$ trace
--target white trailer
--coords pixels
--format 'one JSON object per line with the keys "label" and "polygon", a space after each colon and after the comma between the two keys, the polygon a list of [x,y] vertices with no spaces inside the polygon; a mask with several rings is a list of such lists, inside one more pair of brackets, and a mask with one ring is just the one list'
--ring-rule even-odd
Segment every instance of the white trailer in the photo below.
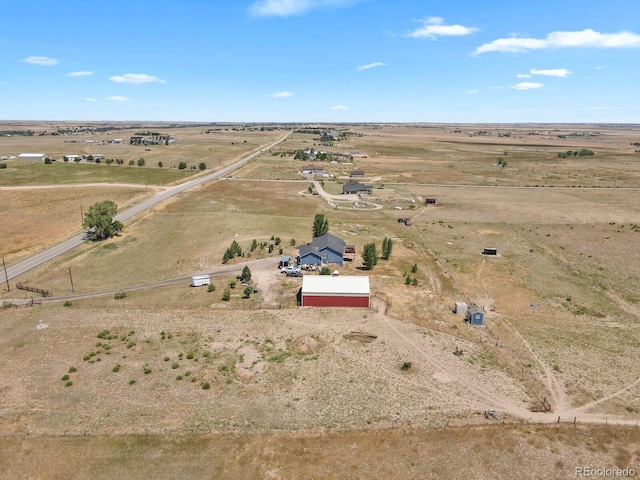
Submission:
{"label": "white trailer", "polygon": [[210,276],[207,274],[204,274],[200,275],[196,275],[191,277],[191,279],[190,286],[194,287],[208,285],[210,284]]}

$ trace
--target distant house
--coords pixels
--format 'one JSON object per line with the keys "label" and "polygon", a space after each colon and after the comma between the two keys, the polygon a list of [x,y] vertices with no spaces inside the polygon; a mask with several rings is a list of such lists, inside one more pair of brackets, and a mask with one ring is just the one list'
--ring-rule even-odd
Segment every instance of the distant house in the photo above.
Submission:
{"label": "distant house", "polygon": [[46,158],[48,158],[49,157],[45,154],[41,153],[23,153],[19,154],[18,159],[22,161],[39,161],[44,162]]}
{"label": "distant house", "polygon": [[359,182],[350,181],[343,185],[343,189],[342,194],[360,194],[362,193],[371,194],[374,188],[371,186],[359,183]]}
{"label": "distant house", "polygon": [[81,161],[83,157],[80,155],[74,154],[70,154],[68,155],[63,155],[63,161],[68,162],[77,162]]}
{"label": "distant house", "polygon": [[131,137],[130,138],[130,144],[133,145],[141,145],[143,142],[143,136],[133,136]]}
{"label": "distant house", "polygon": [[310,244],[302,245],[299,247],[298,264],[317,265],[322,265],[328,263],[334,263],[342,266],[345,252],[345,241],[331,234],[328,233],[319,237],[315,237]]}
{"label": "distant house", "polygon": [[366,173],[362,170],[354,170],[349,174],[350,178],[364,178],[365,174]]}
{"label": "distant house", "polygon": [[473,325],[483,325],[484,321],[484,313],[476,304],[471,304],[468,308],[465,315],[465,321]]}
{"label": "distant house", "polygon": [[305,165],[300,171],[300,173],[305,174],[321,174],[324,172],[324,168],[319,166],[311,165]]}

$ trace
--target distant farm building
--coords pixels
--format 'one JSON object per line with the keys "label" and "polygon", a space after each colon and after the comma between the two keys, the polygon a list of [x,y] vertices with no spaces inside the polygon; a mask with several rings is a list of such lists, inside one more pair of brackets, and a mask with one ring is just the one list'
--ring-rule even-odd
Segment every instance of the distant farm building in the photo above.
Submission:
{"label": "distant farm building", "polygon": [[364,307],[368,308],[370,305],[370,288],[368,276],[344,276],[314,275],[305,275],[303,278],[301,296],[301,306],[330,307]]}
{"label": "distant farm building", "polygon": [[315,265],[323,265],[327,263],[334,263],[342,266],[345,252],[345,241],[328,233],[319,237],[315,237],[310,244],[302,245],[299,247],[298,264]]}
{"label": "distant farm building", "polygon": [[436,205],[436,198],[426,198],[425,200],[425,204],[428,205]]}
{"label": "distant farm building", "polygon": [[366,173],[362,170],[354,170],[349,174],[350,178],[364,178],[365,174]]}
{"label": "distant farm building", "polygon": [[41,153],[23,153],[19,154],[18,159],[22,161],[39,161],[44,162],[46,158],[48,158],[47,154]]}
{"label": "distant farm building", "polygon": [[482,254],[485,255],[490,255],[494,256],[497,255],[497,248],[493,247],[485,247],[483,250]]}
{"label": "distant farm building", "polygon": [[343,185],[342,193],[345,194],[363,194],[361,193],[371,194],[373,190],[373,187],[368,185],[363,184],[354,181],[350,181]]}
{"label": "distant farm building", "polygon": [[63,155],[63,161],[66,162],[77,162],[81,161],[83,157],[80,155],[74,154],[70,154],[68,155]]}
{"label": "distant farm building", "polygon": [[476,304],[471,304],[467,310],[465,317],[465,321],[473,325],[483,325],[484,321],[484,313]]}
{"label": "distant farm building", "polygon": [[133,136],[131,137],[130,138],[130,144],[133,145],[139,145],[143,144],[143,141],[144,137],[142,136]]}
{"label": "distant farm building", "polygon": [[300,171],[300,173],[305,174],[321,174],[324,172],[324,168],[319,166],[311,165],[307,165],[303,167],[302,167]]}

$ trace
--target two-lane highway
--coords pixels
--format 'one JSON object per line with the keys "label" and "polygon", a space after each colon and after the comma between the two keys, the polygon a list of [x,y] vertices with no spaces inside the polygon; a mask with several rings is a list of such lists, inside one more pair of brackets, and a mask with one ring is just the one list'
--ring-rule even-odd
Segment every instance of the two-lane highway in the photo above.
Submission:
{"label": "two-lane highway", "polygon": [[[194,179],[161,192],[152,198],[116,215],[114,219],[123,222],[169,198],[205,182],[225,176],[244,165],[251,160],[267,151],[285,140],[292,133],[289,132],[277,140],[259,149],[238,161],[228,166],[209,174]],[[0,285],[5,284],[8,278],[10,280],[84,243],[87,239],[87,234],[83,232],[55,246],[7,268],[6,277],[4,270],[0,269]]]}

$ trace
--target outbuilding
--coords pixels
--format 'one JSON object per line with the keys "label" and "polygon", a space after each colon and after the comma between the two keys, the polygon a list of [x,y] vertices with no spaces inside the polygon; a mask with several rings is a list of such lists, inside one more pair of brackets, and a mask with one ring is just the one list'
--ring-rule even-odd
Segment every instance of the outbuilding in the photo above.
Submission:
{"label": "outbuilding", "polygon": [[18,159],[22,161],[39,161],[44,162],[47,157],[47,155],[43,153],[23,153],[19,154]]}
{"label": "outbuilding", "polygon": [[340,276],[318,275],[305,275],[302,283],[301,302],[301,306],[331,307],[364,307],[368,308],[370,305],[370,288],[368,276]]}
{"label": "outbuilding", "polygon": [[471,305],[467,310],[465,317],[465,321],[473,325],[483,325],[484,321],[484,312],[476,305]]}

